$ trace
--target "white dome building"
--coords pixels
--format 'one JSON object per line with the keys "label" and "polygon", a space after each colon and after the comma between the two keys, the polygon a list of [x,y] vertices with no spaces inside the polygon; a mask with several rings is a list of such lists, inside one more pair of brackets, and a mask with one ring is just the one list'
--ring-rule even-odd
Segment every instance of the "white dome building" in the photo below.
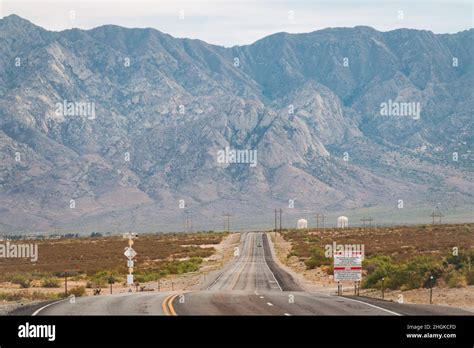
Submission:
{"label": "white dome building", "polygon": [[337,218],[337,227],[340,228],[348,228],[348,218],[345,216],[341,216]]}
{"label": "white dome building", "polygon": [[304,229],[308,228],[308,223],[306,219],[299,219],[297,222],[297,229]]}

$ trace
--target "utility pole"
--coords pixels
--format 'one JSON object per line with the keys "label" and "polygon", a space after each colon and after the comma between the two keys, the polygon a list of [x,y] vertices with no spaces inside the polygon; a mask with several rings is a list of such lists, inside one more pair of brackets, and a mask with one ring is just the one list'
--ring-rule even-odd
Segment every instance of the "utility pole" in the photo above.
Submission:
{"label": "utility pole", "polygon": [[366,226],[367,221],[369,226],[370,227],[373,220],[373,218],[369,216],[370,217],[365,217],[360,220],[363,222],[363,227],[365,228]]}
{"label": "utility pole", "polygon": [[[224,219],[224,233],[225,231],[230,232],[230,218],[232,215],[228,213],[224,214],[223,213]],[[227,231],[226,228],[226,219],[227,221]]]}
{"label": "utility pole", "polygon": [[280,226],[279,225],[280,231],[280,235],[282,231],[282,210],[280,207],[280,214],[279,218],[280,218],[279,224]]}
{"label": "utility pole", "polygon": [[441,224],[441,218],[444,216],[440,213],[442,212],[432,212],[432,214],[430,215],[432,218],[432,224],[435,225],[435,218],[438,218],[438,224]]}
{"label": "utility pole", "polygon": [[316,226],[318,230],[320,226],[319,220],[321,219],[322,223],[322,227],[324,230],[324,222],[325,216],[326,215],[322,214],[317,213],[316,216]]}
{"label": "utility pole", "polygon": [[185,232],[193,232],[193,217],[189,212],[185,212],[184,225],[185,226],[184,229]]}
{"label": "utility pole", "polygon": [[[275,209],[274,212],[275,216],[274,217],[274,225],[275,237],[277,232],[282,232],[282,210],[281,208],[279,209]],[[279,214],[279,216],[277,219],[277,215]],[[278,223],[279,221],[279,225]]]}
{"label": "utility pole", "polygon": [[274,228],[275,234],[276,236],[277,228],[277,209],[275,209],[274,212],[275,216],[274,214]]}

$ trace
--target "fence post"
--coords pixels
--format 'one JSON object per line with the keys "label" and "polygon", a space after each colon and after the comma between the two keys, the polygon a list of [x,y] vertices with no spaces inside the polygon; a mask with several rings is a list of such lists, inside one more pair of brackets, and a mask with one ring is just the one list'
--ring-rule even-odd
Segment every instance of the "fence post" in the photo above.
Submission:
{"label": "fence post", "polygon": [[382,281],[382,299],[384,299],[384,279],[385,279],[383,276]]}
{"label": "fence post", "polygon": [[430,304],[432,304],[432,296],[433,280],[433,276],[430,276]]}

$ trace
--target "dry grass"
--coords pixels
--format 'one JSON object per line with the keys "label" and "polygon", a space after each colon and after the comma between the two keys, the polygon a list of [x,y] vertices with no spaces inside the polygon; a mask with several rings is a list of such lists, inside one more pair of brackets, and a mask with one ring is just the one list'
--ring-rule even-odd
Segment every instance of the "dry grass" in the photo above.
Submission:
{"label": "dry grass", "polygon": [[[36,263],[32,263],[29,259],[0,259],[0,274],[2,278],[8,277],[8,275],[22,273],[26,274],[49,275],[61,274],[65,269],[73,270],[77,273],[85,273],[89,275],[103,270],[126,273],[127,269],[125,256],[123,255],[124,249],[128,244],[126,239],[115,237],[109,237],[51,240],[17,241],[10,243],[38,243],[38,259]],[[179,234],[141,235],[135,239],[133,247],[137,252],[136,272],[159,268],[163,264],[176,260],[180,260],[195,257],[205,258],[211,255],[216,251],[213,247],[208,245],[219,244],[225,234],[211,233],[194,233],[192,234]]]}
{"label": "dry grass", "polygon": [[[305,263],[307,269],[320,269],[328,274],[332,274],[332,258],[325,254],[325,246],[333,244],[360,244],[364,246],[365,259],[364,264],[362,288],[380,288],[385,278],[385,288],[405,290],[421,288],[429,285],[456,288],[474,285],[474,272],[470,266],[474,257],[474,224],[457,224],[455,225],[428,225],[340,229],[333,228],[324,230],[299,230],[285,231],[283,237],[293,245],[287,256],[295,256]],[[453,254],[453,247],[458,247],[458,254]]]}
{"label": "dry grass", "polygon": [[379,255],[391,256],[395,261],[404,261],[416,255],[443,256],[451,252],[453,247],[458,247],[460,251],[474,247],[474,224],[451,224],[449,225],[431,225],[401,226],[341,229],[332,228],[323,230],[293,230],[284,232],[283,237],[292,243],[291,255],[295,255],[302,259],[310,257],[311,249],[315,247],[324,248],[325,245],[335,242],[339,244],[364,244],[366,256]]}

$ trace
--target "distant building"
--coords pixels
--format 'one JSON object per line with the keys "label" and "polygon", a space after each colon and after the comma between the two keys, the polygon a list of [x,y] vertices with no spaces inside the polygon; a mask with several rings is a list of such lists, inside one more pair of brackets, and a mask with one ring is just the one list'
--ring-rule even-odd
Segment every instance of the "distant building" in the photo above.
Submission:
{"label": "distant building", "polygon": [[340,228],[348,228],[348,218],[345,216],[339,216],[337,220],[337,227]]}
{"label": "distant building", "polygon": [[299,219],[297,223],[297,229],[306,229],[308,227],[308,223],[306,219]]}

